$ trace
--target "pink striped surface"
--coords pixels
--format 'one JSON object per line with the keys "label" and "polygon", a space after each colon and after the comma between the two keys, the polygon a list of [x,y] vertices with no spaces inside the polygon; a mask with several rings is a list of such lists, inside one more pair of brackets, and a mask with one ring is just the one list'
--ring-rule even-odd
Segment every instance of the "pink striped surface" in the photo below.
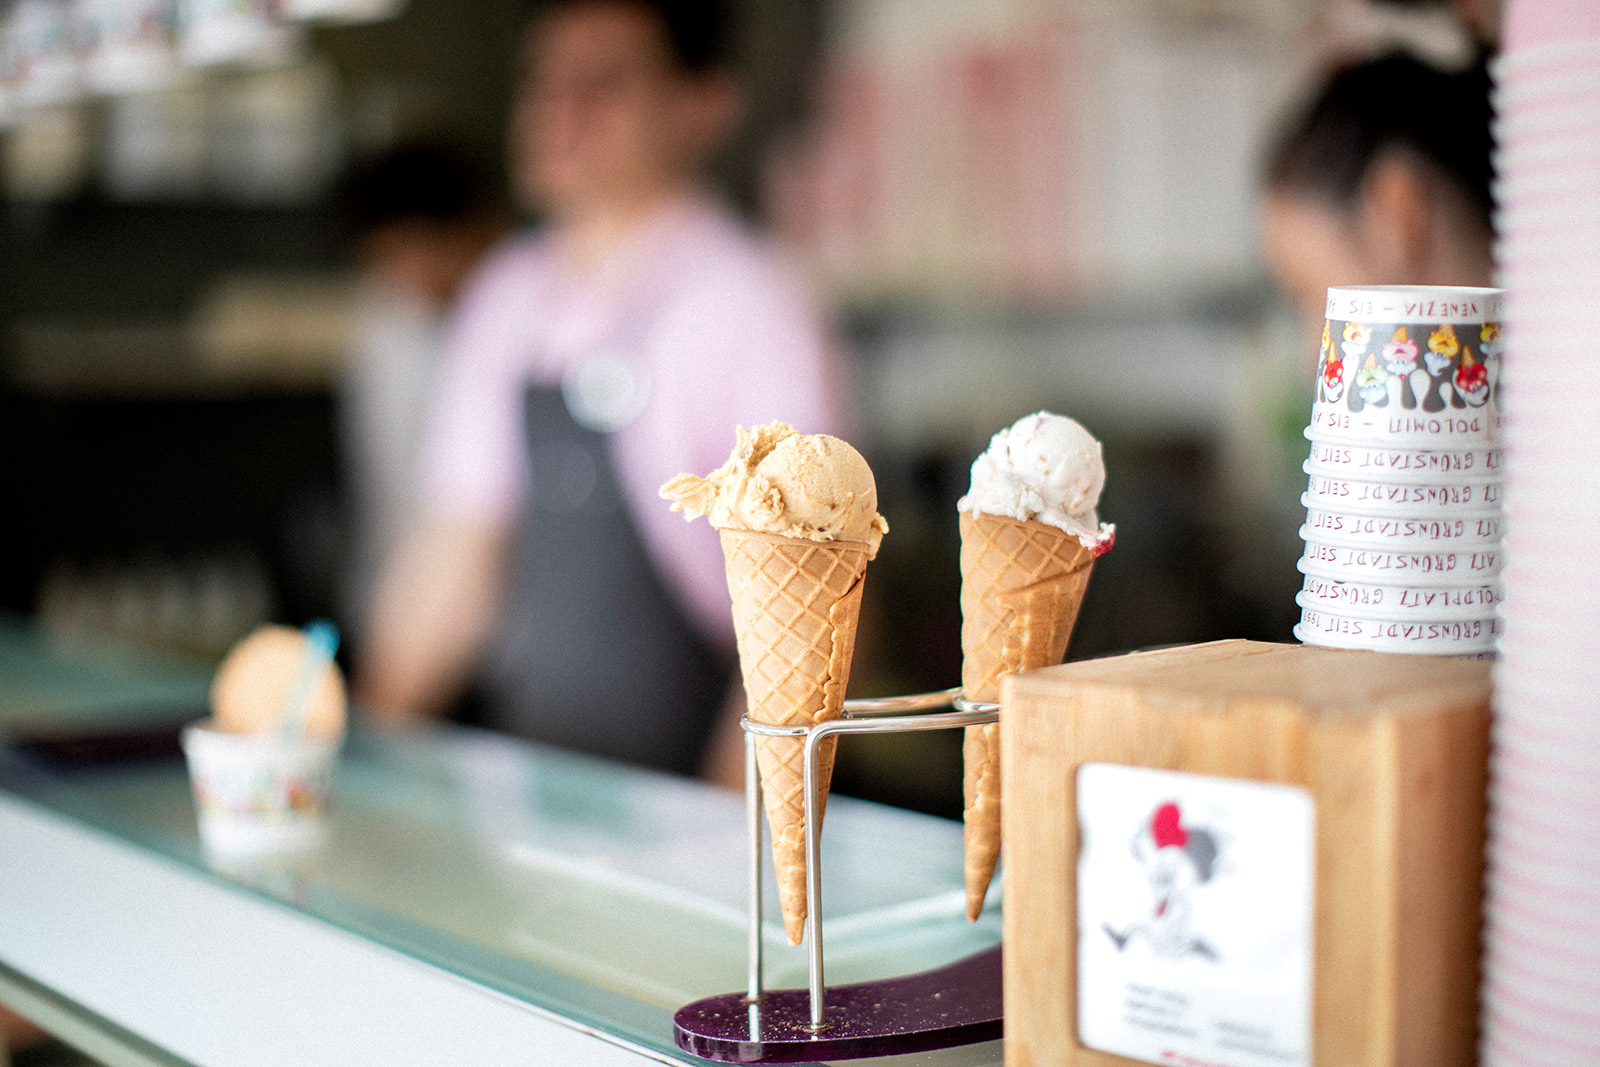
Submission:
{"label": "pink striped surface", "polygon": [[1543,958],[1567,967],[1577,967],[1588,963],[1588,950],[1581,941],[1574,943],[1564,938],[1540,938],[1539,931],[1527,932],[1503,921],[1493,924],[1496,936],[1515,949],[1518,954]]}
{"label": "pink striped surface", "polygon": [[1600,1065],[1600,553],[1595,552],[1595,531],[1600,530],[1600,327],[1600,0],[1512,0],[1506,18],[1506,53],[1497,63],[1497,179],[1500,281],[1507,290],[1502,388],[1508,416],[1503,427],[1507,564],[1503,573],[1505,631],[1496,668],[1496,714],[1493,745],[1482,1056],[1486,1065]]}
{"label": "pink striped surface", "polygon": [[[1515,835],[1504,835],[1489,847],[1490,854],[1516,866],[1515,876],[1529,878],[1553,890],[1586,893],[1593,897],[1600,897],[1600,886],[1595,886],[1583,878],[1585,856],[1594,846],[1594,834],[1576,835],[1557,825]],[[1600,935],[1600,925],[1593,931]]]}
{"label": "pink striped surface", "polygon": [[1509,57],[1527,52],[1534,61],[1541,59],[1538,53],[1541,49],[1558,48],[1600,38],[1600,5],[1590,0],[1513,0],[1507,8],[1504,31],[1504,45]]}
{"label": "pink striped surface", "polygon": [[[1563,1010],[1523,994],[1514,980],[1503,984],[1491,982],[1490,993],[1492,998],[1491,1017],[1493,1022],[1507,1026],[1510,1030],[1510,1050],[1520,1056],[1528,1056],[1537,1050],[1544,1055],[1523,1062],[1554,1062],[1575,1067],[1586,1067],[1600,1061],[1592,1058],[1566,1058],[1592,1056],[1600,1052],[1600,1042],[1582,1036],[1593,1027],[1598,1016],[1580,1011]],[[1549,1055],[1558,1056],[1553,1060],[1543,1059]]]}

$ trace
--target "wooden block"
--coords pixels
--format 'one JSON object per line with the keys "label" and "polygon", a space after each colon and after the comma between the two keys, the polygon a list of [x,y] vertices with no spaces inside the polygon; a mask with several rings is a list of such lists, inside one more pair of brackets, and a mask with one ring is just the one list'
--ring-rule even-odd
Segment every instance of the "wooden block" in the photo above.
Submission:
{"label": "wooden block", "polygon": [[1457,1067],[1474,1062],[1490,687],[1488,663],[1234,641],[1075,663],[1007,678],[1002,689],[1006,1063],[1009,1067],[1109,1067],[1142,1062],[1087,1048],[1078,1039],[1077,872],[1080,845],[1076,784],[1081,764],[1108,763],[1302,787],[1314,803],[1314,901],[1311,1030],[1312,1062],[1322,1067]]}

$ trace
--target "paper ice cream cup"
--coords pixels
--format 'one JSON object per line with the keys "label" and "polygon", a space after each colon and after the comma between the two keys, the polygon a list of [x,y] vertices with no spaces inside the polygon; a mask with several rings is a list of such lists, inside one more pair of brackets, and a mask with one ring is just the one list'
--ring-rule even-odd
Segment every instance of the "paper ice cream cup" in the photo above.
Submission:
{"label": "paper ice cream cup", "polygon": [[1396,483],[1407,482],[1447,483],[1461,481],[1483,481],[1502,476],[1504,471],[1502,451],[1492,448],[1438,449],[1371,447],[1311,437],[1312,448],[1304,470],[1329,476]]}
{"label": "paper ice cream cup", "polygon": [[1309,475],[1307,492],[1301,497],[1304,506],[1356,514],[1412,516],[1454,514],[1499,514],[1503,496],[1501,481],[1444,483],[1412,483],[1370,482],[1340,477],[1331,477],[1314,472]]}
{"label": "paper ice cream cup", "polygon": [[232,857],[269,856],[313,849],[325,839],[339,741],[313,738],[283,740],[272,734],[258,735],[223,732],[204,720],[185,727],[182,738],[197,807],[201,840],[207,852]]}
{"label": "paper ice cream cup", "polygon": [[1300,531],[1302,538],[1313,538],[1326,544],[1385,549],[1403,549],[1424,551],[1449,550],[1470,547],[1498,546],[1501,540],[1502,520],[1499,513],[1434,515],[1426,517],[1354,514],[1308,506],[1306,522]]}
{"label": "paper ice cream cup", "polygon": [[1364,413],[1338,412],[1314,405],[1311,422],[1306,432],[1324,440],[1438,449],[1487,447],[1499,439],[1501,421],[1498,412],[1482,412],[1431,414],[1390,413],[1384,410],[1370,409]]}
{"label": "paper ice cream cup", "polygon": [[1501,289],[1460,287],[1382,286],[1330,288],[1325,327],[1320,348],[1311,422],[1307,433],[1325,441],[1340,441],[1372,447],[1411,447],[1451,449],[1490,447],[1497,439],[1500,425],[1499,391]]}
{"label": "paper ice cream cup", "polygon": [[1465,546],[1459,548],[1427,550],[1332,544],[1305,536],[1305,551],[1297,566],[1301,573],[1330,579],[1371,582],[1375,584],[1436,587],[1478,585],[1499,575],[1505,556],[1499,545]]}
{"label": "paper ice cream cup", "polygon": [[1463,586],[1419,586],[1387,585],[1307,575],[1296,601],[1301,607],[1355,617],[1376,620],[1426,619],[1439,621],[1489,617],[1504,597],[1498,580]]}
{"label": "paper ice cream cup", "polygon": [[1449,620],[1423,619],[1399,620],[1375,620],[1306,607],[1302,611],[1302,620],[1294,629],[1295,636],[1304,643],[1340,648],[1418,654],[1451,655],[1491,652],[1501,632],[1501,622],[1491,613],[1482,618]]}

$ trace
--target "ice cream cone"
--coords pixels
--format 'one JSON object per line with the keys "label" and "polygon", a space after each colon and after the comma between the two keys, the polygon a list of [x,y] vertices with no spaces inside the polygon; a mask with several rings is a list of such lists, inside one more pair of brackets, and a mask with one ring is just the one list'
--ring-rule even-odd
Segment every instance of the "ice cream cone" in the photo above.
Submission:
{"label": "ice cream cone", "polygon": [[[1001,677],[1017,671],[1055,665],[1061,662],[1086,589],[1095,554],[1074,535],[1044,522],[961,512],[963,688],[969,700],[998,702]],[[964,845],[968,919],[977,920],[998,858],[1001,839],[1001,785],[999,723],[967,728],[964,743]]]}
{"label": "ice cream cone", "polygon": [[[869,546],[862,542],[809,540],[723,528],[722,538],[742,672],[752,721],[805,727],[841,716],[852,657]],[[757,757],[786,933],[791,944],[800,944],[807,911],[802,739],[758,737]],[[820,747],[818,765],[821,800],[825,803],[833,766],[835,742],[830,738]]]}

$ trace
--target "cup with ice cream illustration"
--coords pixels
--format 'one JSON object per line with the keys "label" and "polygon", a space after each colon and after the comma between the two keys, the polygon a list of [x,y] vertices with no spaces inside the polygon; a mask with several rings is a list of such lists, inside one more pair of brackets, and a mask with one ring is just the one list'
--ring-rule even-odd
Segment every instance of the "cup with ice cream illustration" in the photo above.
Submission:
{"label": "cup with ice cream illustration", "polygon": [[1318,398],[1328,403],[1337,404],[1344,394],[1344,357],[1342,351],[1335,348],[1332,342],[1330,325],[1325,323],[1322,335],[1321,352],[1318,374]]}
{"label": "cup with ice cream illustration", "polygon": [[1382,347],[1382,360],[1397,387],[1399,404],[1403,408],[1412,409],[1418,406],[1412,383],[1412,376],[1417,369],[1419,353],[1419,347],[1416,342],[1408,337],[1406,326],[1396,327],[1390,341]]}
{"label": "cup with ice cream illustration", "polygon": [[1500,290],[1475,288],[1393,286],[1331,289],[1309,433],[1312,439],[1436,448],[1489,446],[1497,439],[1500,420],[1493,373],[1487,366],[1499,351]]}
{"label": "cup with ice cream illustration", "polygon": [[1498,635],[1502,482],[1498,393],[1501,292],[1493,289],[1413,286],[1330,288],[1310,421],[1304,435],[1310,440],[1300,571],[1306,576],[1296,600],[1302,611],[1295,635],[1308,644],[1434,655],[1490,655]]}
{"label": "cup with ice cream illustration", "polygon": [[1340,334],[1342,340],[1341,349],[1345,358],[1356,359],[1365,354],[1372,338],[1372,330],[1369,325],[1356,321],[1348,321],[1343,324]]}
{"label": "cup with ice cream illustration", "polygon": [[1463,351],[1453,379],[1454,391],[1467,406],[1475,408],[1482,407],[1486,404],[1490,396],[1487,365],[1482,361],[1475,359],[1470,351]]}
{"label": "cup with ice cream illustration", "polygon": [[1448,324],[1442,324],[1429,333],[1426,363],[1429,374],[1438,377],[1459,353],[1460,349],[1459,341],[1452,327]]}
{"label": "cup with ice cream illustration", "polygon": [[1500,336],[1500,325],[1496,322],[1486,322],[1479,329],[1479,349],[1486,361],[1497,359],[1503,346]]}

